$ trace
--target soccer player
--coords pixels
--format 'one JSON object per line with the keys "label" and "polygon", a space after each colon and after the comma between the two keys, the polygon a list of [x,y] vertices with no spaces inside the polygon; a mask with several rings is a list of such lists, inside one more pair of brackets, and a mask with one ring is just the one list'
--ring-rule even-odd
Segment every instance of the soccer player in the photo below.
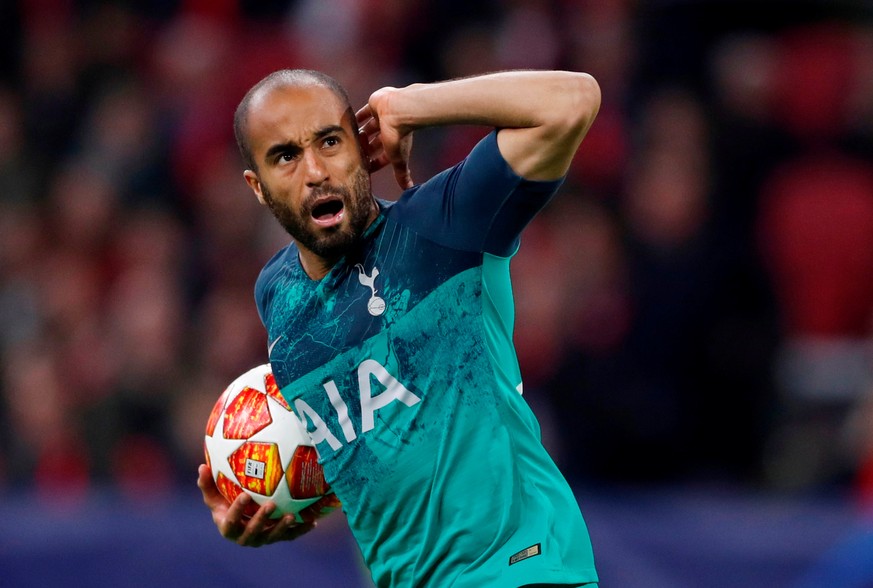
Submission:
{"label": "soccer player", "polygon": [[[512,342],[514,314],[509,267],[524,228],[555,194],[601,104],[598,84],[588,74],[556,71],[508,71],[437,83],[378,89],[356,114],[345,92],[332,78],[310,70],[277,71],[256,84],[239,103],[234,123],[248,185],[293,239],[266,264],[255,285],[256,305],[266,328],[269,358],[277,383],[311,433],[329,482],[339,499],[376,586],[507,587],[552,585],[593,586],[597,581],[589,535],[573,492],[542,445],[538,422],[522,396],[522,380]],[[221,534],[245,546],[296,538],[314,523],[295,524],[290,516],[277,522],[267,519],[274,506],[265,504],[250,520],[243,517],[244,493],[229,505],[216,490],[207,466],[201,465],[198,483]],[[421,184],[413,184],[408,164],[413,131],[426,126],[472,124],[494,127],[462,161]],[[404,192],[396,203],[380,201],[371,193],[370,174],[389,165]]]}

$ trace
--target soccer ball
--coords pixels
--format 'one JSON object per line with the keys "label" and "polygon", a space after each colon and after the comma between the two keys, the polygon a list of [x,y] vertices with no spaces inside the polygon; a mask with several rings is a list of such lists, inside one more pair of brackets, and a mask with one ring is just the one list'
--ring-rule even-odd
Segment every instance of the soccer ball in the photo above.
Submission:
{"label": "soccer ball", "polygon": [[207,463],[211,469],[217,488],[230,503],[243,491],[254,499],[246,508],[245,515],[252,516],[262,504],[271,500],[278,506],[270,518],[278,518],[286,514],[294,514],[301,523],[299,512],[314,504],[318,516],[327,514],[341,505],[325,480],[316,449],[302,423],[279,391],[268,363],[249,370],[231,382],[216,402],[207,421],[204,445]]}

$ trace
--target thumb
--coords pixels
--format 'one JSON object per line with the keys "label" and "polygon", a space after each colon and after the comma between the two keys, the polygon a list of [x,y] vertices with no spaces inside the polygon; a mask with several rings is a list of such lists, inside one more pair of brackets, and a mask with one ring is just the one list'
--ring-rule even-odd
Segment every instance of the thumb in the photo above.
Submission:
{"label": "thumb", "polygon": [[395,178],[399,186],[405,190],[411,188],[414,184],[409,166],[413,137],[411,133],[392,138],[390,146],[386,147],[394,172]]}
{"label": "thumb", "polygon": [[403,163],[394,165],[394,173],[396,181],[401,188],[405,190],[413,187],[414,183],[412,179],[411,173],[407,163],[403,161]]}

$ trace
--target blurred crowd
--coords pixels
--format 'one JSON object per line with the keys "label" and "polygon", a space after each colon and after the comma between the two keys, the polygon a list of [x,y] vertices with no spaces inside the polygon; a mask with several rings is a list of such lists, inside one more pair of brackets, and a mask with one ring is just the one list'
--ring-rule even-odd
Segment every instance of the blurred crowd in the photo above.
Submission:
{"label": "blurred crowd", "polygon": [[[227,382],[266,359],[266,336],[256,314],[252,288],[261,266],[288,239],[246,187],[232,135],[232,111],[249,86],[274,69],[296,66],[322,70],[339,79],[360,106],[374,89],[512,68],[560,68],[591,72],[602,85],[603,107],[557,199],[529,227],[513,265],[517,306],[517,344],[527,397],[542,421],[545,442],[571,478],[579,483],[725,481],[783,491],[846,489],[873,504],[873,12],[854,2],[797,2],[762,11],[731,2],[630,0],[157,0],[16,0],[0,9],[0,490],[32,490],[53,503],[75,502],[96,488],[110,488],[137,498],[165,496],[181,484],[194,484],[206,417]],[[413,177],[420,181],[459,160],[484,132],[480,127],[420,131],[413,152]],[[389,172],[374,175],[376,195],[393,200],[400,194]]]}

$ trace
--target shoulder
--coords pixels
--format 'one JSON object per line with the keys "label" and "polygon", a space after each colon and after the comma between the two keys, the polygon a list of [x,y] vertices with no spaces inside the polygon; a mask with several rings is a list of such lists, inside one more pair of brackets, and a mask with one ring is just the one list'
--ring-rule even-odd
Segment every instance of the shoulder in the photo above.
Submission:
{"label": "shoulder", "polygon": [[472,189],[478,192],[487,186],[508,189],[515,187],[522,179],[512,169],[500,152],[497,139],[498,130],[494,130],[483,137],[463,159],[453,166],[441,172],[420,186],[422,192],[431,191],[444,191],[453,192],[459,189]]}
{"label": "shoulder", "polygon": [[270,278],[280,272],[290,263],[297,264],[297,246],[292,242],[283,247],[278,251],[266,262],[259,275],[256,284],[265,281],[269,281]]}
{"label": "shoulder", "polygon": [[405,191],[389,216],[429,239],[455,249],[493,253],[502,256],[509,256],[517,247],[517,239],[523,229],[556,192],[562,180],[544,181],[526,180],[514,172],[499,150],[497,136],[499,131],[495,130],[483,137],[463,160],[423,183]]}
{"label": "shoulder", "polygon": [[287,274],[288,270],[299,264],[296,245],[290,243],[273,255],[265,264],[256,280],[254,290],[256,302],[259,314],[264,322],[266,310],[272,297],[275,285],[280,277]]}
{"label": "shoulder", "polygon": [[464,198],[481,198],[490,194],[497,194],[511,190],[523,180],[516,175],[500,153],[497,142],[497,131],[492,131],[480,140],[465,158],[454,165],[441,171],[422,183],[404,191],[391,211],[386,211],[393,217],[409,214],[416,216],[423,215],[431,222],[449,213],[452,207],[450,203],[457,196]]}

